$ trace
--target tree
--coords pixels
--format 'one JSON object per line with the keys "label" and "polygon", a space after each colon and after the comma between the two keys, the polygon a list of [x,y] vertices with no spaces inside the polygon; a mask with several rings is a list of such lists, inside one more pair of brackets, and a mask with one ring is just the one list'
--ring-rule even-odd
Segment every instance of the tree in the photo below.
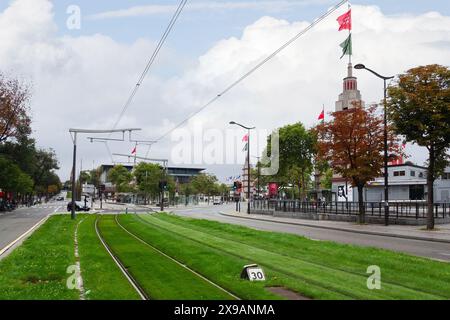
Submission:
{"label": "tree", "polygon": [[[355,109],[333,113],[334,119],[329,122],[324,123],[317,126],[317,135],[319,138],[319,161],[327,161],[330,165],[334,172],[351,181],[353,186],[358,188],[359,214],[359,223],[365,223],[365,210],[363,200],[363,190],[368,182],[381,175],[384,164],[384,158],[383,154],[384,146],[384,131],[383,118],[376,114],[376,107],[372,107],[365,109],[357,105]],[[390,152],[395,152],[399,153],[400,149],[391,128],[388,128],[388,134],[389,148]]]}
{"label": "tree", "polygon": [[201,174],[197,176],[196,176],[192,179],[191,184],[193,188],[196,192],[197,194],[201,194],[209,196],[214,194],[217,190],[215,186],[218,180],[216,176],[208,174]]}
{"label": "tree", "polygon": [[23,195],[32,192],[33,184],[31,177],[24,173],[15,163],[0,156],[0,189],[11,192],[19,193]]}
{"label": "tree", "polygon": [[146,203],[149,196],[155,197],[159,195],[159,182],[163,180],[165,175],[163,169],[160,165],[156,164],[140,162],[134,169],[133,174],[136,180],[138,190],[144,194],[145,202]]}
{"label": "tree", "polygon": [[7,79],[4,75],[0,74],[0,144],[11,138],[15,138],[20,134],[30,134],[31,130],[30,126],[31,122],[30,118],[28,114],[29,110],[28,104],[30,95],[28,87],[24,86],[16,79]]}
{"label": "tree", "polygon": [[434,196],[433,187],[435,179],[448,163],[448,151],[450,147],[450,68],[438,65],[429,65],[414,68],[399,76],[396,85],[390,87],[388,91],[389,97],[388,104],[389,116],[393,123],[397,133],[405,136],[407,142],[412,142],[427,148],[429,154],[428,159],[427,186],[428,190],[428,204],[427,229],[434,229],[434,221],[433,208]]}
{"label": "tree", "polygon": [[[313,131],[306,130],[302,123],[297,123],[279,128],[279,169],[278,174],[274,177],[270,177],[272,182],[278,182],[281,187],[291,185],[298,187],[298,195],[304,198],[308,187],[310,183],[310,179],[313,168],[313,160],[315,156],[317,147],[317,142],[315,134]],[[271,136],[268,139],[267,149],[263,152],[267,153],[267,150],[271,150]]]}
{"label": "tree", "polygon": [[132,175],[125,167],[121,165],[117,165],[112,168],[108,175],[108,179],[115,185],[117,192],[128,192],[130,189],[130,183],[132,180]]}

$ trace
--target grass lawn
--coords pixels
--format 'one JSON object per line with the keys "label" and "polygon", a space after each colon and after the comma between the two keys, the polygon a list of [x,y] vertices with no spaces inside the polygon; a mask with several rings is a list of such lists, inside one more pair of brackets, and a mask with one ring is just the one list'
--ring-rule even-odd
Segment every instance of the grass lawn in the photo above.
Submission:
{"label": "grass lawn", "polygon": [[93,300],[139,300],[140,298],[138,294],[119,269],[101,243],[95,231],[95,226],[96,216],[87,216],[80,225],[78,232],[78,241],[81,269],[85,292],[90,292],[86,295],[86,299]]}
{"label": "grass lawn", "polygon": [[[152,299],[217,300],[234,299],[231,295],[204,280],[135,238],[122,229],[120,225],[161,251],[179,261],[240,298],[247,300],[281,299],[284,298],[269,291],[267,287],[283,287],[313,299],[450,299],[450,264],[379,249],[346,245],[323,241],[314,241],[295,235],[262,231],[234,225],[205,220],[189,219],[167,214],[148,215],[125,215],[115,216],[78,215],[74,222],[68,215],[53,216],[7,257],[0,261],[0,300],[27,299],[75,300],[80,298],[80,291],[67,289],[66,282],[70,275],[66,271],[68,267],[75,264],[74,232],[78,223],[78,245],[82,275],[87,299],[96,300],[117,300],[140,299],[137,294],[106,251],[97,236],[94,222],[99,219],[99,229],[106,242]],[[239,278],[243,265],[257,263],[263,267],[267,278],[266,282],[250,282]],[[382,290],[368,290],[366,269],[375,264],[381,268]]]}
{"label": "grass lawn", "polygon": [[433,260],[376,248],[362,247],[351,245],[339,244],[327,241],[313,241],[306,238],[290,234],[282,234],[274,232],[266,232],[229,224],[225,224],[207,220],[181,218],[173,215],[162,214],[154,216],[161,220],[215,235],[219,237],[245,243],[252,246],[328,267],[366,276],[367,266],[378,265],[382,271],[382,278],[386,281],[399,284],[422,291],[426,291],[448,299],[450,295],[450,264]]}
{"label": "grass lawn", "polygon": [[[188,219],[162,214],[153,216],[134,217],[121,217],[121,221],[127,219],[145,219],[149,227],[165,231],[209,248],[221,251],[223,255],[246,258],[265,267],[269,275],[277,273],[280,284],[316,299],[332,298],[375,299],[441,299],[450,297],[450,264],[410,256],[383,250],[336,244],[331,242],[317,242],[293,235],[266,232],[210,221]],[[368,290],[366,284],[367,279],[366,270],[369,265],[377,265],[381,267],[382,275],[382,290]]]}
{"label": "grass lawn", "polygon": [[196,275],[159,253],[155,250],[132,237],[116,224],[114,216],[103,216],[99,222],[99,227],[102,235],[116,256],[117,255],[140,285],[152,299],[181,300],[216,300],[233,299],[230,295],[210,284]]}
{"label": "grass lawn", "polygon": [[69,290],[66,285],[66,281],[69,275],[66,272],[68,266],[75,264],[74,249],[74,233],[77,221],[72,221],[66,216],[55,216],[51,218],[28,238],[20,247],[16,249],[7,257],[0,261],[0,300],[70,300],[79,298],[79,292],[75,290]]}

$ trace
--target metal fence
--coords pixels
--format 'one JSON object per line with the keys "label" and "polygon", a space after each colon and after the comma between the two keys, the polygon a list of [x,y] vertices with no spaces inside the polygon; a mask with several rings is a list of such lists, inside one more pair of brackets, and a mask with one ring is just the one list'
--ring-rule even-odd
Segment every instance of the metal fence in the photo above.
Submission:
{"label": "metal fence", "polygon": [[[342,215],[359,215],[359,202],[304,202],[297,200],[256,200],[252,202],[252,209],[258,211],[294,212],[303,213],[318,213]],[[389,211],[390,217],[403,218],[414,218],[418,219],[427,217],[428,207],[426,202],[394,202],[389,204]],[[384,217],[384,202],[363,202],[365,212],[367,216]],[[450,217],[450,203],[434,203],[434,212],[435,218],[443,218]]]}

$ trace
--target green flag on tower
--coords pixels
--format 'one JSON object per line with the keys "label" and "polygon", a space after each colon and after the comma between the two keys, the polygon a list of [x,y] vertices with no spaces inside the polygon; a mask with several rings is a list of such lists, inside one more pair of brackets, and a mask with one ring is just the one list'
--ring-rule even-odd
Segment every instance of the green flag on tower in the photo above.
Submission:
{"label": "green flag on tower", "polygon": [[350,34],[348,38],[342,43],[340,45],[343,50],[343,55],[342,53],[341,60],[344,55],[352,55],[352,35]]}

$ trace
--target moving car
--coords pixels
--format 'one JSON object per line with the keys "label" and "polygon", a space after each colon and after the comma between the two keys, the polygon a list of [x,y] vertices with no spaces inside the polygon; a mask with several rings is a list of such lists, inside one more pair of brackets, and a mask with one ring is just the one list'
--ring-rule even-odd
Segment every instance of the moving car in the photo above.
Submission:
{"label": "moving car", "polygon": [[[87,212],[91,210],[91,209],[87,203],[85,206],[84,202],[78,201],[76,201],[75,204],[75,211],[79,211],[77,212],[83,211]],[[70,212],[72,211],[72,202],[69,202],[67,206],[67,211]]]}
{"label": "moving car", "polygon": [[56,198],[56,201],[64,201],[65,198],[62,196],[60,196]]}
{"label": "moving car", "polygon": [[223,203],[221,198],[220,197],[216,197],[215,199],[214,197],[213,204],[214,205],[222,205]]}

